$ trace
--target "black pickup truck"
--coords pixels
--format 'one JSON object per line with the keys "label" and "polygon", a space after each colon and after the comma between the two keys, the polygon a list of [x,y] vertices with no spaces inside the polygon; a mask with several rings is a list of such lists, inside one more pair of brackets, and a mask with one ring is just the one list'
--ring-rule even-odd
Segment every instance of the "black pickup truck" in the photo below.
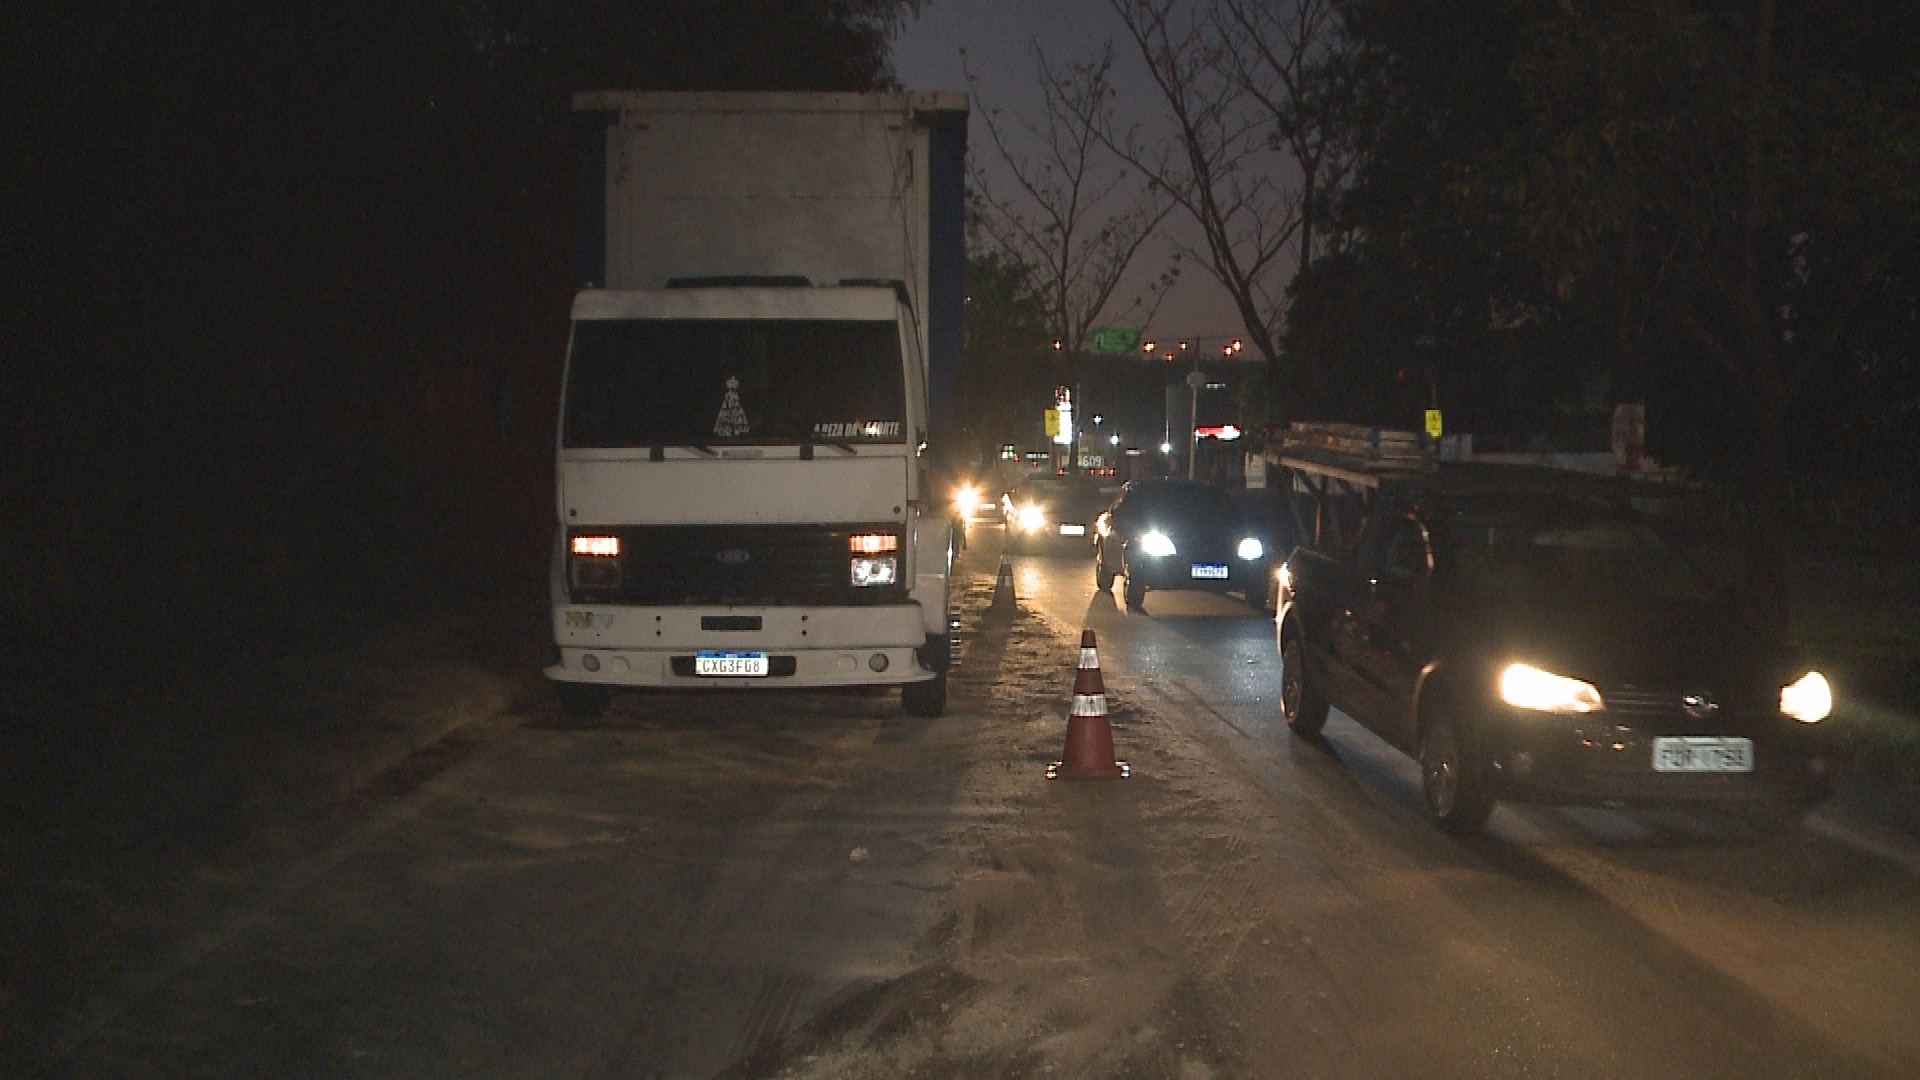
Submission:
{"label": "black pickup truck", "polygon": [[1279,574],[1277,642],[1283,668],[1283,711],[1295,734],[1315,735],[1334,706],[1421,764],[1425,804],[1443,830],[1477,832],[1498,799],[1592,805],[1737,805],[1776,820],[1825,795],[1836,760],[1825,721],[1833,707],[1828,683],[1750,616],[1737,585],[1705,571],[1687,542],[1700,536],[1664,507],[1672,493],[1615,478],[1526,466],[1427,462],[1416,467],[1346,466],[1294,457],[1280,471],[1300,543]]}

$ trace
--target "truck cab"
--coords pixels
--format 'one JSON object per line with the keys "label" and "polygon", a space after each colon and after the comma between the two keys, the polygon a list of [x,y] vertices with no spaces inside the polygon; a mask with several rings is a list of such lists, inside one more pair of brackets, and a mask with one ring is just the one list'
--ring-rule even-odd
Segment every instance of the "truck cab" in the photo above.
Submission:
{"label": "truck cab", "polygon": [[550,581],[556,661],[546,670],[570,713],[597,714],[617,688],[899,687],[908,713],[940,715],[951,657],[949,582],[955,549],[949,496],[929,479],[929,448],[939,440],[937,400],[958,359],[963,95],[615,94],[580,96],[587,205],[599,204],[572,313],[556,455],[556,535]]}

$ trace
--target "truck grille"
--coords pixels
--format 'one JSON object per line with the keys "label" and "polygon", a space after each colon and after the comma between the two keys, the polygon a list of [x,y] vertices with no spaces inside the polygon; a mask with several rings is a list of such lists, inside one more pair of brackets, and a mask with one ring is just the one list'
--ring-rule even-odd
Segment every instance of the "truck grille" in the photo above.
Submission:
{"label": "truck grille", "polygon": [[[742,606],[771,605],[864,606],[905,602],[907,586],[855,587],[851,584],[849,535],[866,532],[898,532],[898,526],[722,526],[632,526],[592,530],[621,537],[621,583],[617,589],[572,589],[572,602],[656,606],[717,605]],[[904,544],[897,554],[902,582],[906,573]]]}

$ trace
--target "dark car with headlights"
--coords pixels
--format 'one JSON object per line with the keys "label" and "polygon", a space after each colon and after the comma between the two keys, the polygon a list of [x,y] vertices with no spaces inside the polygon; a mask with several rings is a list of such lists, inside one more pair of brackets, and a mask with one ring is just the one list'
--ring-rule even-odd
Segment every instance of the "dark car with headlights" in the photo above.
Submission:
{"label": "dark car with headlights", "polygon": [[1278,635],[1284,717],[1296,733],[1317,733],[1333,705],[1421,763],[1426,806],[1444,830],[1465,834],[1479,829],[1498,799],[1585,805],[1732,805],[1791,811],[1825,794],[1835,759],[1825,720],[1833,707],[1828,684],[1752,616],[1738,586],[1709,574],[1687,552],[1700,533],[1667,506],[1672,494],[1610,478],[1507,465],[1443,465],[1402,475],[1327,474],[1296,461],[1290,481],[1303,540],[1280,571]]}
{"label": "dark car with headlights", "polygon": [[1148,590],[1199,590],[1240,594],[1256,609],[1264,610],[1268,601],[1270,566],[1266,541],[1224,489],[1208,484],[1170,479],[1132,482],[1124,486],[1111,505],[1096,518],[1094,532],[1096,583],[1102,592],[1110,590],[1117,576],[1125,578],[1124,599],[1128,608],[1141,608]]}
{"label": "dark car with headlights", "polygon": [[1106,497],[1093,478],[1084,474],[1028,476],[1005,496],[1003,512],[1006,523],[1006,550],[1016,553],[1044,552],[1083,555],[1089,553],[1094,520],[1106,503]]}

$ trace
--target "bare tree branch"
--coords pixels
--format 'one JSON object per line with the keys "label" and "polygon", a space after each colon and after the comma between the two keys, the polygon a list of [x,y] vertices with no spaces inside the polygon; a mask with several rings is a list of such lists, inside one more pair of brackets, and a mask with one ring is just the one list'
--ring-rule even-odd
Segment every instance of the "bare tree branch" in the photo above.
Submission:
{"label": "bare tree branch", "polygon": [[[1177,263],[1161,274],[1145,295],[1114,311],[1115,293],[1144,246],[1175,206],[1165,187],[1130,171],[1107,151],[1099,133],[1110,126],[1112,49],[1109,43],[1097,59],[1056,70],[1042,50],[1034,48],[1037,76],[1043,93],[1044,115],[1037,120],[1006,117],[1000,108],[984,108],[976,113],[996,154],[1012,179],[1012,192],[1000,191],[976,157],[968,162],[976,228],[1027,275],[1030,291],[1039,299],[1056,345],[1061,381],[1078,392],[1080,368],[1092,326],[1133,312],[1149,317],[1178,271]],[[969,70],[965,75],[976,102],[984,99],[976,79]],[[1077,455],[1070,455],[1070,468],[1078,468]]]}

